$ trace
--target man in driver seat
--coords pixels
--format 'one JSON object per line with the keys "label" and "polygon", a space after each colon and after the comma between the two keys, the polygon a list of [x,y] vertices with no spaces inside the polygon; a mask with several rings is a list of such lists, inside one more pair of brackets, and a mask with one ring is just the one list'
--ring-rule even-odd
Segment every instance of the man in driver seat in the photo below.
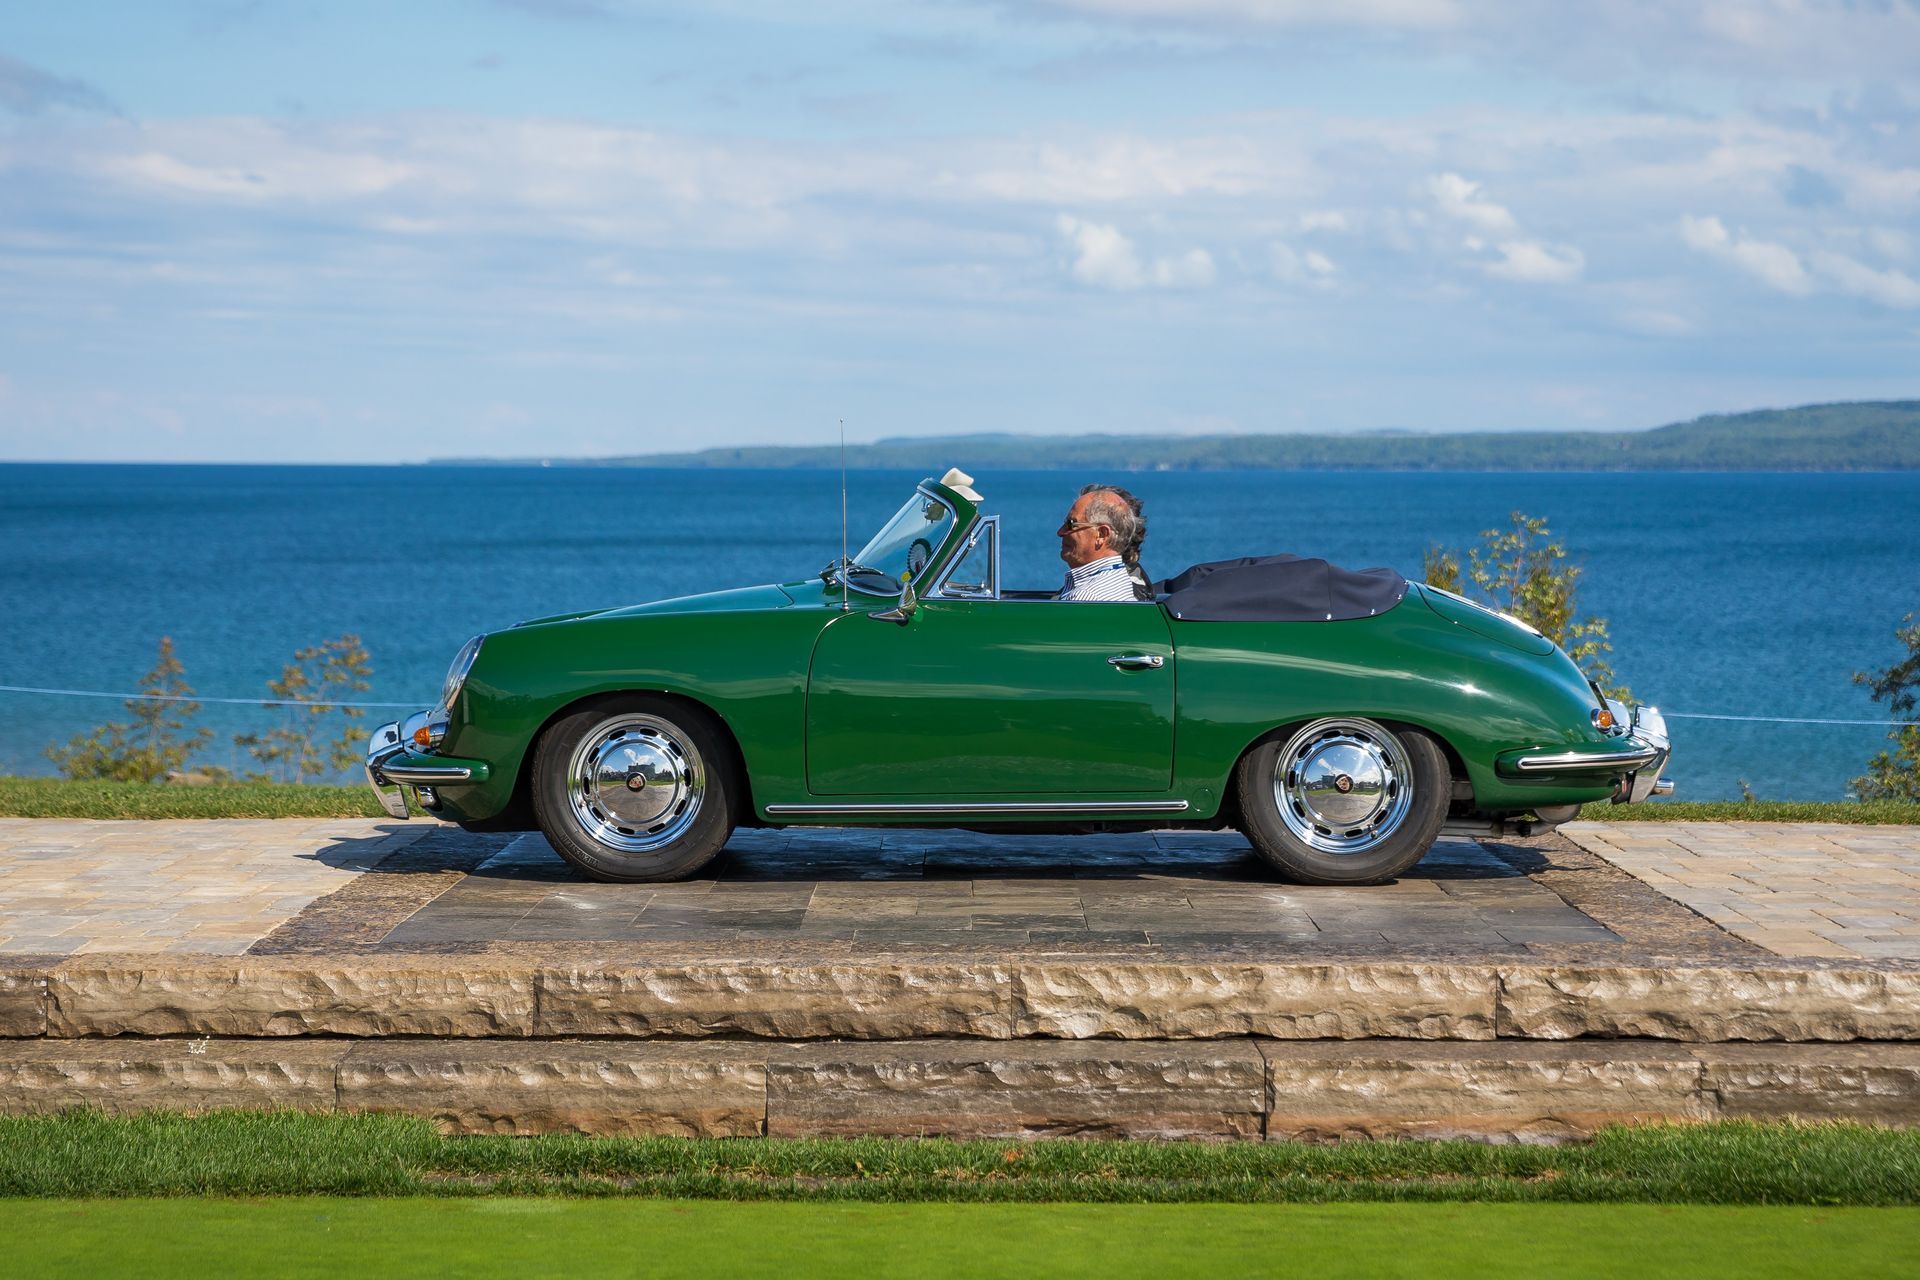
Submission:
{"label": "man in driver seat", "polygon": [[1057,531],[1061,541],[1061,557],[1068,567],[1067,578],[1055,600],[1127,602],[1151,598],[1144,588],[1144,574],[1139,568],[1139,548],[1146,532],[1141,502],[1125,489],[1108,485],[1094,484],[1084,487]]}

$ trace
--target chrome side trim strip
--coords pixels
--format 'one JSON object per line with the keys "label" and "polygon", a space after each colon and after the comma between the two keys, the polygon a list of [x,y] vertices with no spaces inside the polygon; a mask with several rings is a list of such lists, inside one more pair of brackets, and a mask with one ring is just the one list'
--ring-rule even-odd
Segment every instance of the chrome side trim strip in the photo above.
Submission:
{"label": "chrome side trim strip", "polygon": [[465,766],[413,766],[395,767],[384,764],[372,766],[383,776],[391,782],[415,784],[429,784],[471,781],[473,771]]}
{"label": "chrome side trim strip", "polygon": [[979,802],[941,803],[768,804],[763,811],[771,816],[863,815],[868,816],[959,814],[1167,814],[1183,812],[1189,808],[1188,801],[1044,802]]}
{"label": "chrome side trim strip", "polygon": [[1622,752],[1567,752],[1554,754],[1522,756],[1514,762],[1514,767],[1521,772],[1610,771],[1631,770],[1652,762],[1661,756],[1662,752],[1656,748],[1644,747],[1637,750]]}

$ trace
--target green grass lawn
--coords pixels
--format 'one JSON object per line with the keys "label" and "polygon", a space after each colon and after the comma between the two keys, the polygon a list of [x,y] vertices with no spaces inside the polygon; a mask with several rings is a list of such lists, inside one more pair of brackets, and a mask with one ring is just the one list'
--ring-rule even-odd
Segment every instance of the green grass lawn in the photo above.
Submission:
{"label": "green grass lawn", "polygon": [[250,783],[191,786],[36,778],[0,777],[0,816],[34,818],[146,819],[344,817],[378,818],[385,816],[369,787]]}
{"label": "green grass lawn", "polygon": [[1920,803],[1893,801],[1733,801],[1694,802],[1654,799],[1643,803],[1616,805],[1603,801],[1582,807],[1580,820],[1610,822],[1655,821],[1776,822],[1814,822],[1860,824],[1920,824]]}
{"label": "green grass lawn", "polygon": [[[0,817],[126,819],[329,817],[381,818],[384,814],[367,787],[248,783],[199,786],[184,786],[36,778],[0,777]],[[1657,800],[1635,805],[1590,804],[1582,810],[1583,821],[1740,821],[1920,824],[1920,803],[1835,801],[1683,802]]]}
{"label": "green grass lawn", "polygon": [[831,1277],[1201,1276],[1418,1277],[1683,1276],[1696,1280],[1911,1274],[1920,1246],[1920,1209],[1617,1205],[1170,1205],[734,1204],[679,1200],[303,1199],[87,1200],[0,1201],[0,1224],[11,1274],[40,1277],[264,1275],[299,1277],[441,1274],[469,1277],[726,1276]]}
{"label": "green grass lawn", "polygon": [[423,1118],[397,1115],[223,1112],[197,1117],[160,1112],[121,1117],[77,1109],[57,1115],[0,1116],[0,1197],[165,1196],[169,1195],[540,1196],[816,1201],[1147,1202],[1496,1201],[1891,1206],[1920,1206],[1920,1132],[1842,1125],[1720,1124],[1609,1129],[1588,1144],[1551,1147],[1445,1142],[1361,1142],[1338,1144],[1046,1141],[679,1139],[444,1137]]}

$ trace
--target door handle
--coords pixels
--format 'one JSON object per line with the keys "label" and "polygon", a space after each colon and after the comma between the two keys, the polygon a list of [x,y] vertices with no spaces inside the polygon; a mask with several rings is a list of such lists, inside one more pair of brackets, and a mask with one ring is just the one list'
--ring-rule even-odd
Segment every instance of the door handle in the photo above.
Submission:
{"label": "door handle", "polygon": [[1110,665],[1118,669],[1129,670],[1156,669],[1163,666],[1165,659],[1160,655],[1133,654],[1111,656],[1107,660]]}

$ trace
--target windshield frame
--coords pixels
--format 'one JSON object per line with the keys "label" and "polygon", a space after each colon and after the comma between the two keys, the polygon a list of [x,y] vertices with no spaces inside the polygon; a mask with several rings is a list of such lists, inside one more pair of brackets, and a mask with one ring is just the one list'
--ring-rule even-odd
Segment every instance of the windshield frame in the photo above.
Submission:
{"label": "windshield frame", "polygon": [[[933,480],[922,480],[913,491],[921,498],[933,500],[946,507],[954,518],[947,533],[913,583],[916,594],[925,594],[927,585],[943,572],[949,560],[980,519],[977,507]],[[853,593],[871,598],[897,600],[903,596],[905,583],[893,582],[892,590],[878,590],[861,582],[869,575],[849,575],[844,566],[837,572],[846,588]]]}

